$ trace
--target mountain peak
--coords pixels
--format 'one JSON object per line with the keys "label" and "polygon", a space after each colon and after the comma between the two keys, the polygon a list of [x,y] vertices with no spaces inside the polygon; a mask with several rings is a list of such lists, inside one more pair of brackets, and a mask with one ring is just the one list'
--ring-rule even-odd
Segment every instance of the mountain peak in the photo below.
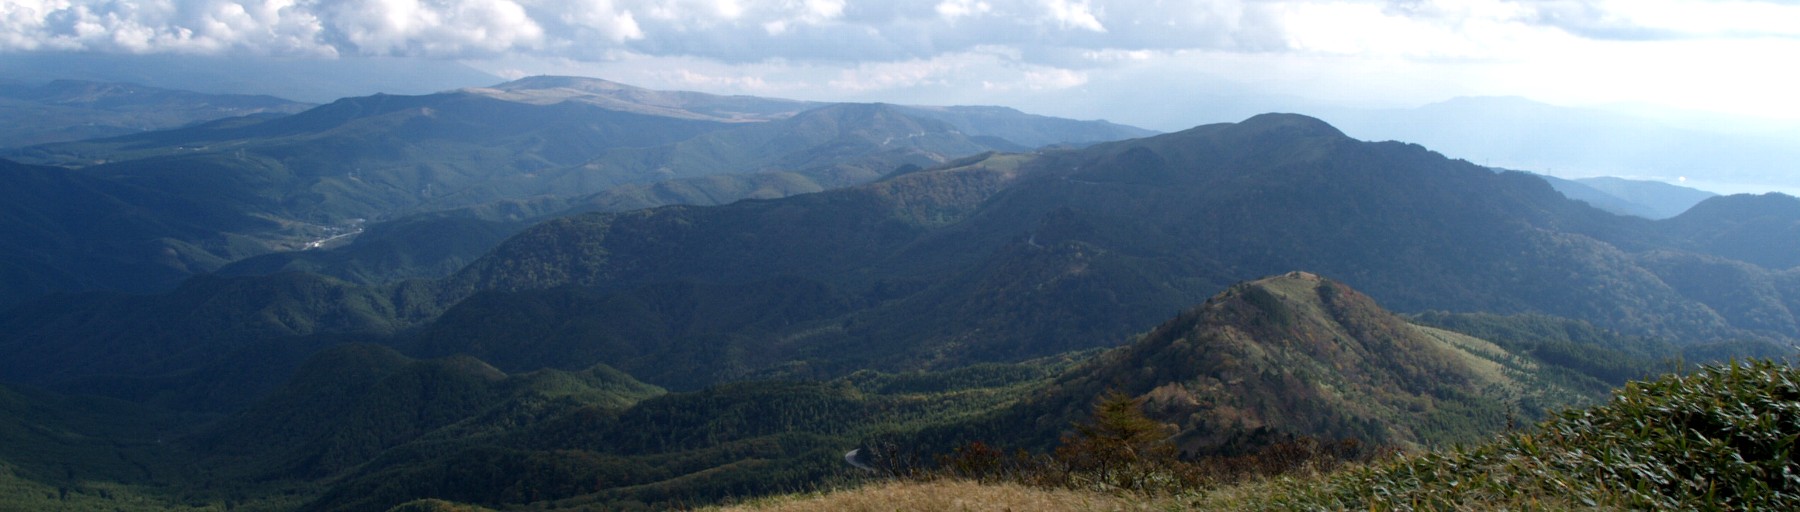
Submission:
{"label": "mountain peak", "polygon": [[527,77],[492,86],[491,89],[510,91],[568,89],[587,92],[600,93],[622,91],[645,90],[639,87],[597,78],[569,76],[541,75]]}
{"label": "mountain peak", "polygon": [[1299,114],[1283,113],[1266,113],[1251,117],[1234,125],[1238,130],[1259,135],[1282,133],[1305,136],[1321,136],[1344,137],[1344,133],[1328,123],[1319,119]]}
{"label": "mountain peak", "polygon": [[1373,299],[1345,285],[1309,272],[1291,272],[1238,284],[1156,328],[1135,343],[1102,359],[1068,384],[1070,389],[1090,391],[1097,385],[1148,398],[1147,407],[1159,417],[1174,420],[1181,429],[1177,442],[1183,450],[1202,453],[1229,448],[1234,436],[1266,428],[1290,434],[1330,438],[1353,438],[1393,444],[1429,444],[1458,440],[1430,426],[1439,421],[1493,423],[1503,403],[1496,391],[1517,385],[1493,361],[1474,353],[1495,350],[1488,342],[1414,325],[1378,306]]}

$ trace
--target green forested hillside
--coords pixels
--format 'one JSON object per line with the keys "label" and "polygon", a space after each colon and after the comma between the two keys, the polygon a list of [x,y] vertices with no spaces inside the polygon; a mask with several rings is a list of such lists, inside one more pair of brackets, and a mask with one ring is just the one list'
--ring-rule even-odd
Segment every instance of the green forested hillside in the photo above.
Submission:
{"label": "green forested hillside", "polygon": [[181,414],[110,399],[64,396],[27,387],[0,386],[0,510],[183,510],[189,502],[202,503],[201,495],[169,484],[186,477],[193,468],[184,464],[188,459],[175,442],[215,418],[201,415]]}
{"label": "green forested hillside", "polygon": [[54,386],[60,389],[101,394],[190,410],[227,410],[241,406],[279,385],[298,364],[316,350],[348,341],[383,340],[438,313],[435,288],[414,281],[386,287],[360,287],[312,274],[287,273],[257,278],[221,278],[205,276],[191,279],[174,292],[156,297],[105,293],[59,296],[9,310],[0,323],[0,370],[8,381]]}
{"label": "green forested hillside", "polygon": [[275,224],[242,212],[223,214],[209,211],[203,204],[177,194],[126,182],[111,181],[54,167],[27,165],[0,159],[0,232],[0,245],[0,308],[16,305],[25,299],[60,290],[108,288],[139,293],[167,289],[194,272],[216,267],[226,259],[255,253],[255,246],[216,230],[279,229]]}
{"label": "green forested hillside", "polygon": [[309,360],[279,391],[229,418],[179,414],[117,401],[0,389],[0,405],[8,413],[0,427],[0,508],[91,510],[293,510],[316,497],[335,478],[401,445],[483,446],[492,437],[573,411],[617,411],[664,392],[601,365],[581,372],[546,371],[507,375],[469,357],[415,361],[378,346],[347,344],[326,350]]}
{"label": "green forested hillside", "polygon": [[383,347],[353,344],[334,347],[308,360],[280,390],[190,442],[196,452],[212,455],[214,463],[249,472],[252,476],[307,479],[331,476],[358,466],[391,448],[433,435],[440,439],[490,436],[540,420],[558,410],[581,406],[618,410],[664,392],[602,365],[571,373],[552,370],[509,375],[468,356],[429,360],[413,360]]}
{"label": "green forested hillside", "polygon": [[830,382],[751,382],[670,395],[603,366],[574,372],[549,370],[508,375],[467,357],[415,361],[379,347],[346,345],[313,357],[279,392],[182,444],[228,486],[268,480],[277,488],[312,488],[305,510],[380,510],[409,501],[432,498],[496,506],[556,502],[609,508],[710,502],[730,496],[799,488],[825,477],[850,474],[843,455],[865,437],[902,435],[925,426],[951,426],[1017,399],[1068,363],[1054,360],[1025,365],[986,366],[945,373],[882,374],[869,372]]}

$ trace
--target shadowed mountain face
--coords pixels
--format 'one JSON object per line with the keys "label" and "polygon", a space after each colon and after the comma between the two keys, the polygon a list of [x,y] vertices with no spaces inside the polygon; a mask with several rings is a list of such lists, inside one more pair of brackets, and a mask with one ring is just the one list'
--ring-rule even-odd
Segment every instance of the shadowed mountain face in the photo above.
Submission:
{"label": "shadowed mountain face", "polygon": [[546,371],[507,375],[482,362],[466,357],[416,361],[380,346],[349,344],[328,349],[309,359],[286,384],[265,399],[191,440],[190,450],[211,455],[213,463],[242,465],[255,476],[316,478],[337,474],[368,461],[383,451],[431,435],[451,439],[491,435],[550,415],[584,407],[600,410],[621,409],[664,392],[602,365],[576,372]]}
{"label": "shadowed mountain face", "polygon": [[0,230],[6,233],[0,244],[0,308],[28,298],[56,291],[106,288],[143,293],[168,289],[192,273],[215,267],[244,249],[214,231],[277,229],[274,223],[246,214],[213,211],[203,199],[53,167],[26,165],[0,159]]}

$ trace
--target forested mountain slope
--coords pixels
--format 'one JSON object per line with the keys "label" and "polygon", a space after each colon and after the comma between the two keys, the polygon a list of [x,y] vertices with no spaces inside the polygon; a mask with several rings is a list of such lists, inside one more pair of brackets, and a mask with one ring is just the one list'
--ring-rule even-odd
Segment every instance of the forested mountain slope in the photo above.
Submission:
{"label": "forested mountain slope", "polygon": [[[1113,343],[1237,280],[1299,268],[1315,269],[1383,299],[1395,309],[1541,313],[1586,320],[1607,328],[1684,342],[1796,336],[1780,319],[1793,317],[1779,306],[1795,292],[1783,279],[1767,278],[1769,321],[1746,324],[1723,312],[1741,309],[1717,294],[1695,293],[1664,265],[1647,264],[1652,254],[1680,254],[1674,220],[1658,222],[1612,215],[1566,199],[1532,175],[1490,172],[1410,144],[1357,142],[1308,117],[1269,114],[1245,121],[1077,150],[996,156],[894,177],[872,185],[779,200],[748,202],[717,208],[672,208],[571,218],[534,226],[448,281],[452,290],[498,290],[518,294],[573,285],[599,303],[645,293],[679,282],[692,286],[750,286],[776,279],[811,283],[802,287],[760,287],[768,293],[834,298],[790,316],[793,326],[730,341],[746,353],[812,361],[807,372],[842,365],[924,365],[1015,359]],[[585,315],[573,307],[518,324],[567,326],[564,332],[509,338],[502,347],[469,340],[498,338],[473,334],[420,339],[428,353],[497,353],[541,363],[536,347],[618,330],[642,317],[625,314]],[[704,315],[752,303],[676,303]],[[670,333],[664,342],[630,336],[641,343],[682,346],[683,333]]]}

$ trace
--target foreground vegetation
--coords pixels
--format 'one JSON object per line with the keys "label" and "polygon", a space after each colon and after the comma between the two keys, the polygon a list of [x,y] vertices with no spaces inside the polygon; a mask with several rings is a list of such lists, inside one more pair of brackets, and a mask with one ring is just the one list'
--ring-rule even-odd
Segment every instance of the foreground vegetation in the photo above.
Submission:
{"label": "foreground vegetation", "polygon": [[[1152,467],[1141,465],[1160,456],[1148,441],[1155,433],[1115,397],[1101,401],[1093,420],[1055,455],[1020,459],[1038,464],[996,465],[972,471],[968,449],[945,459],[949,464],[927,477],[884,482],[844,491],[766,499],[727,510],[1154,510],[1189,509],[1287,510],[1538,509],[1792,510],[1800,507],[1800,461],[1793,452],[1800,435],[1800,370],[1785,363],[1760,360],[1707,366],[1688,373],[1628,384],[1602,406],[1564,412],[1529,429],[1508,433],[1480,446],[1416,453],[1321,472],[1320,457],[1279,476],[1219,485],[1220,479],[1179,479],[1199,466],[1179,461]],[[1066,454],[1075,450],[1111,460],[1083,465]]]}
{"label": "foreground vegetation", "polygon": [[1800,509],[1800,461],[1793,450],[1800,437],[1800,369],[1767,360],[1702,367],[1693,373],[1626,385],[1605,406],[1566,412],[1526,432],[1513,433],[1480,447],[1427,453],[1331,476],[1321,485],[1295,485],[1274,497],[1277,505],[1301,508],[1456,508],[1504,503],[1526,505],[1566,497],[1578,505],[1671,510]]}

